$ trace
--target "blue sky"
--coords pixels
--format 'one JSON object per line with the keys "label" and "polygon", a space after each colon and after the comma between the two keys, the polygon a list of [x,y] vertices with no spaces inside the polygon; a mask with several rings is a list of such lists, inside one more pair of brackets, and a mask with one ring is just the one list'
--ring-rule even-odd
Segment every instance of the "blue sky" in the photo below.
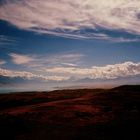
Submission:
{"label": "blue sky", "polygon": [[90,86],[96,87],[98,86],[102,87],[106,85],[135,84],[140,84],[139,74],[140,76],[140,29],[138,28],[140,24],[139,13],[140,13],[138,5],[140,2],[137,0],[133,1],[125,0],[118,0],[116,4],[114,4],[114,0],[105,1],[105,0],[94,1],[88,0],[84,2],[83,0],[70,1],[64,2],[64,0],[52,1],[48,0],[46,1],[42,0],[38,1],[28,0],[1,0],[0,3],[0,85],[1,91],[9,89],[20,90],[47,90],[55,87]]}

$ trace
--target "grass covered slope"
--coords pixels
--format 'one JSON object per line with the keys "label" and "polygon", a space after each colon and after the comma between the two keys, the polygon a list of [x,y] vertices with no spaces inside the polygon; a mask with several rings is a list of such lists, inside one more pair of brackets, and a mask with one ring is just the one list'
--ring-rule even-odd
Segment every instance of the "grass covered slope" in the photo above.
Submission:
{"label": "grass covered slope", "polygon": [[33,140],[93,140],[107,140],[130,139],[139,139],[140,121],[140,86],[122,86],[110,90],[92,89],[68,90],[64,90],[48,92],[32,93],[20,93],[4,95],[0,95],[0,139]]}

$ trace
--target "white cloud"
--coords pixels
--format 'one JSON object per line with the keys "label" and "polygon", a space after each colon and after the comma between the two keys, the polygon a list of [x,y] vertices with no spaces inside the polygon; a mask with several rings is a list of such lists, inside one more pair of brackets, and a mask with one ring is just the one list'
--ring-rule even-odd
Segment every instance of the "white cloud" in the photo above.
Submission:
{"label": "white cloud", "polygon": [[72,67],[76,67],[78,65],[71,63],[61,63],[62,65]]}
{"label": "white cloud", "polygon": [[[88,68],[82,68],[78,67],[77,63],[83,61],[81,61],[84,56],[85,58],[85,55],[81,54],[64,54],[58,55],[60,54],[48,56],[27,55],[15,54],[13,53],[9,55],[12,57],[12,61],[16,64],[18,64],[26,66],[31,68],[35,68],[32,70],[40,72],[44,74],[53,75],[57,75],[55,76],[47,76],[47,79],[46,76],[38,75],[32,75],[31,73],[31,77],[37,77],[43,79],[51,80],[52,79],[69,79],[69,77],[75,77],[75,79],[88,78],[95,79],[99,78],[100,79],[114,79],[119,77],[123,77],[134,76],[140,74],[140,63],[126,62],[118,64],[111,65],[107,65],[102,67],[98,67],[96,66]],[[3,64],[6,62],[2,61],[1,60],[1,64]],[[24,77],[24,75],[23,71],[21,75]],[[19,73],[14,73],[13,75],[19,74],[20,75]],[[30,77],[30,75],[26,77]],[[47,68],[44,67],[47,66]]]}
{"label": "white cloud", "polygon": [[28,80],[33,79],[38,79],[46,81],[62,81],[70,79],[68,78],[70,77],[58,76],[46,76],[34,74],[30,72],[22,71],[17,71],[4,69],[0,68],[0,76],[4,76],[12,78],[18,77],[23,78]]}
{"label": "white cloud", "polygon": [[12,57],[12,61],[16,64],[27,64],[34,60],[35,59],[27,55],[24,55],[12,53],[9,55]]}
{"label": "white cloud", "polygon": [[6,76],[4,77],[14,78],[18,77],[29,80],[33,79],[38,79],[38,81],[44,81],[48,82],[53,81],[53,82],[60,81],[58,82],[67,81],[71,82],[74,80],[79,80],[84,78],[97,79],[115,79],[121,77],[132,77],[138,75],[140,75],[140,63],[126,62],[123,63],[111,65],[107,65],[102,67],[93,66],[95,67],[87,68],[69,67],[59,67],[47,68],[43,70],[45,71],[40,71],[41,73],[40,75],[39,72],[37,74],[35,73],[24,71],[19,71],[11,70],[0,68],[0,76]]}
{"label": "white cloud", "polygon": [[29,72],[23,71],[22,72],[20,71],[9,70],[0,68],[0,75],[3,76],[14,78],[15,77],[19,77],[24,78],[31,79],[36,77],[37,76]]}
{"label": "white cloud", "polygon": [[123,62],[125,63],[111,65],[107,65],[103,67],[99,67],[95,66],[90,68],[84,68],[68,67],[59,67],[49,68],[45,69],[46,72],[58,74],[69,75],[69,76],[77,78],[77,79],[81,78],[85,78],[98,79],[96,78],[103,79],[114,79],[119,77],[123,77],[134,76],[140,74],[140,63],[127,62]]}
{"label": "white cloud", "polygon": [[40,67],[44,67],[44,65],[50,66],[55,65],[55,66],[60,65],[58,66],[63,65],[76,66],[75,62],[76,63],[78,62],[85,56],[84,54],[72,53],[59,54],[46,56],[40,55],[31,55],[27,54],[29,55],[25,54],[27,55],[12,53],[8,55],[11,56],[13,62],[18,65],[23,65],[31,68]]}
{"label": "white cloud", "polygon": [[140,34],[140,7],[139,9],[140,1],[138,0],[38,0],[21,0],[23,1],[15,0],[14,1],[8,0],[4,0],[3,4],[0,7],[0,19],[8,21],[13,24],[20,28],[28,30],[32,30],[37,32],[44,33],[52,34],[66,37],[79,38],[91,38],[106,39],[110,38],[106,34],[96,33],[92,33],[84,31],[81,33],[81,29],[89,28],[90,29],[96,29],[97,26],[108,29],[114,29],[123,30],[132,33],[136,34]]}
{"label": "white cloud", "polygon": [[79,53],[66,53],[64,54],[60,54],[52,55],[46,58],[46,63],[48,63],[50,65],[65,65],[63,64],[67,65],[65,64],[70,65],[77,65],[73,63],[77,63],[81,61],[85,56],[84,54],[79,54],[81,53],[77,54]]}
{"label": "white cloud", "polygon": [[2,65],[6,63],[6,61],[0,59],[0,65]]}

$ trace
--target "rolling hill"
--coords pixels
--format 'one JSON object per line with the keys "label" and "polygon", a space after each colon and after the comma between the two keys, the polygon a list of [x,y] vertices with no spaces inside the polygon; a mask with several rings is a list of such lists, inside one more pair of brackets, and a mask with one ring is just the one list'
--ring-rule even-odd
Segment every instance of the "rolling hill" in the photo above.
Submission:
{"label": "rolling hill", "polygon": [[48,92],[28,92],[18,93],[4,94],[0,95],[0,139],[21,140],[58,140],[56,139],[65,140],[107,140],[130,139],[139,139],[140,121],[140,86],[134,86],[127,85],[109,89],[83,89],[63,90],[59,90]]}

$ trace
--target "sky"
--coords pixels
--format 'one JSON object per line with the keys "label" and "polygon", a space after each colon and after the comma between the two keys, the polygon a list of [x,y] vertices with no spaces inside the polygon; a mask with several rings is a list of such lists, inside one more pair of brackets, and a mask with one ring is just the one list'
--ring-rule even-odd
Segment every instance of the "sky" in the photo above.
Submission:
{"label": "sky", "polygon": [[140,0],[60,0],[0,0],[0,92],[5,92],[23,90],[21,91],[30,90],[49,90],[61,88],[80,87],[106,87],[115,85],[130,84],[140,84],[140,7]]}

